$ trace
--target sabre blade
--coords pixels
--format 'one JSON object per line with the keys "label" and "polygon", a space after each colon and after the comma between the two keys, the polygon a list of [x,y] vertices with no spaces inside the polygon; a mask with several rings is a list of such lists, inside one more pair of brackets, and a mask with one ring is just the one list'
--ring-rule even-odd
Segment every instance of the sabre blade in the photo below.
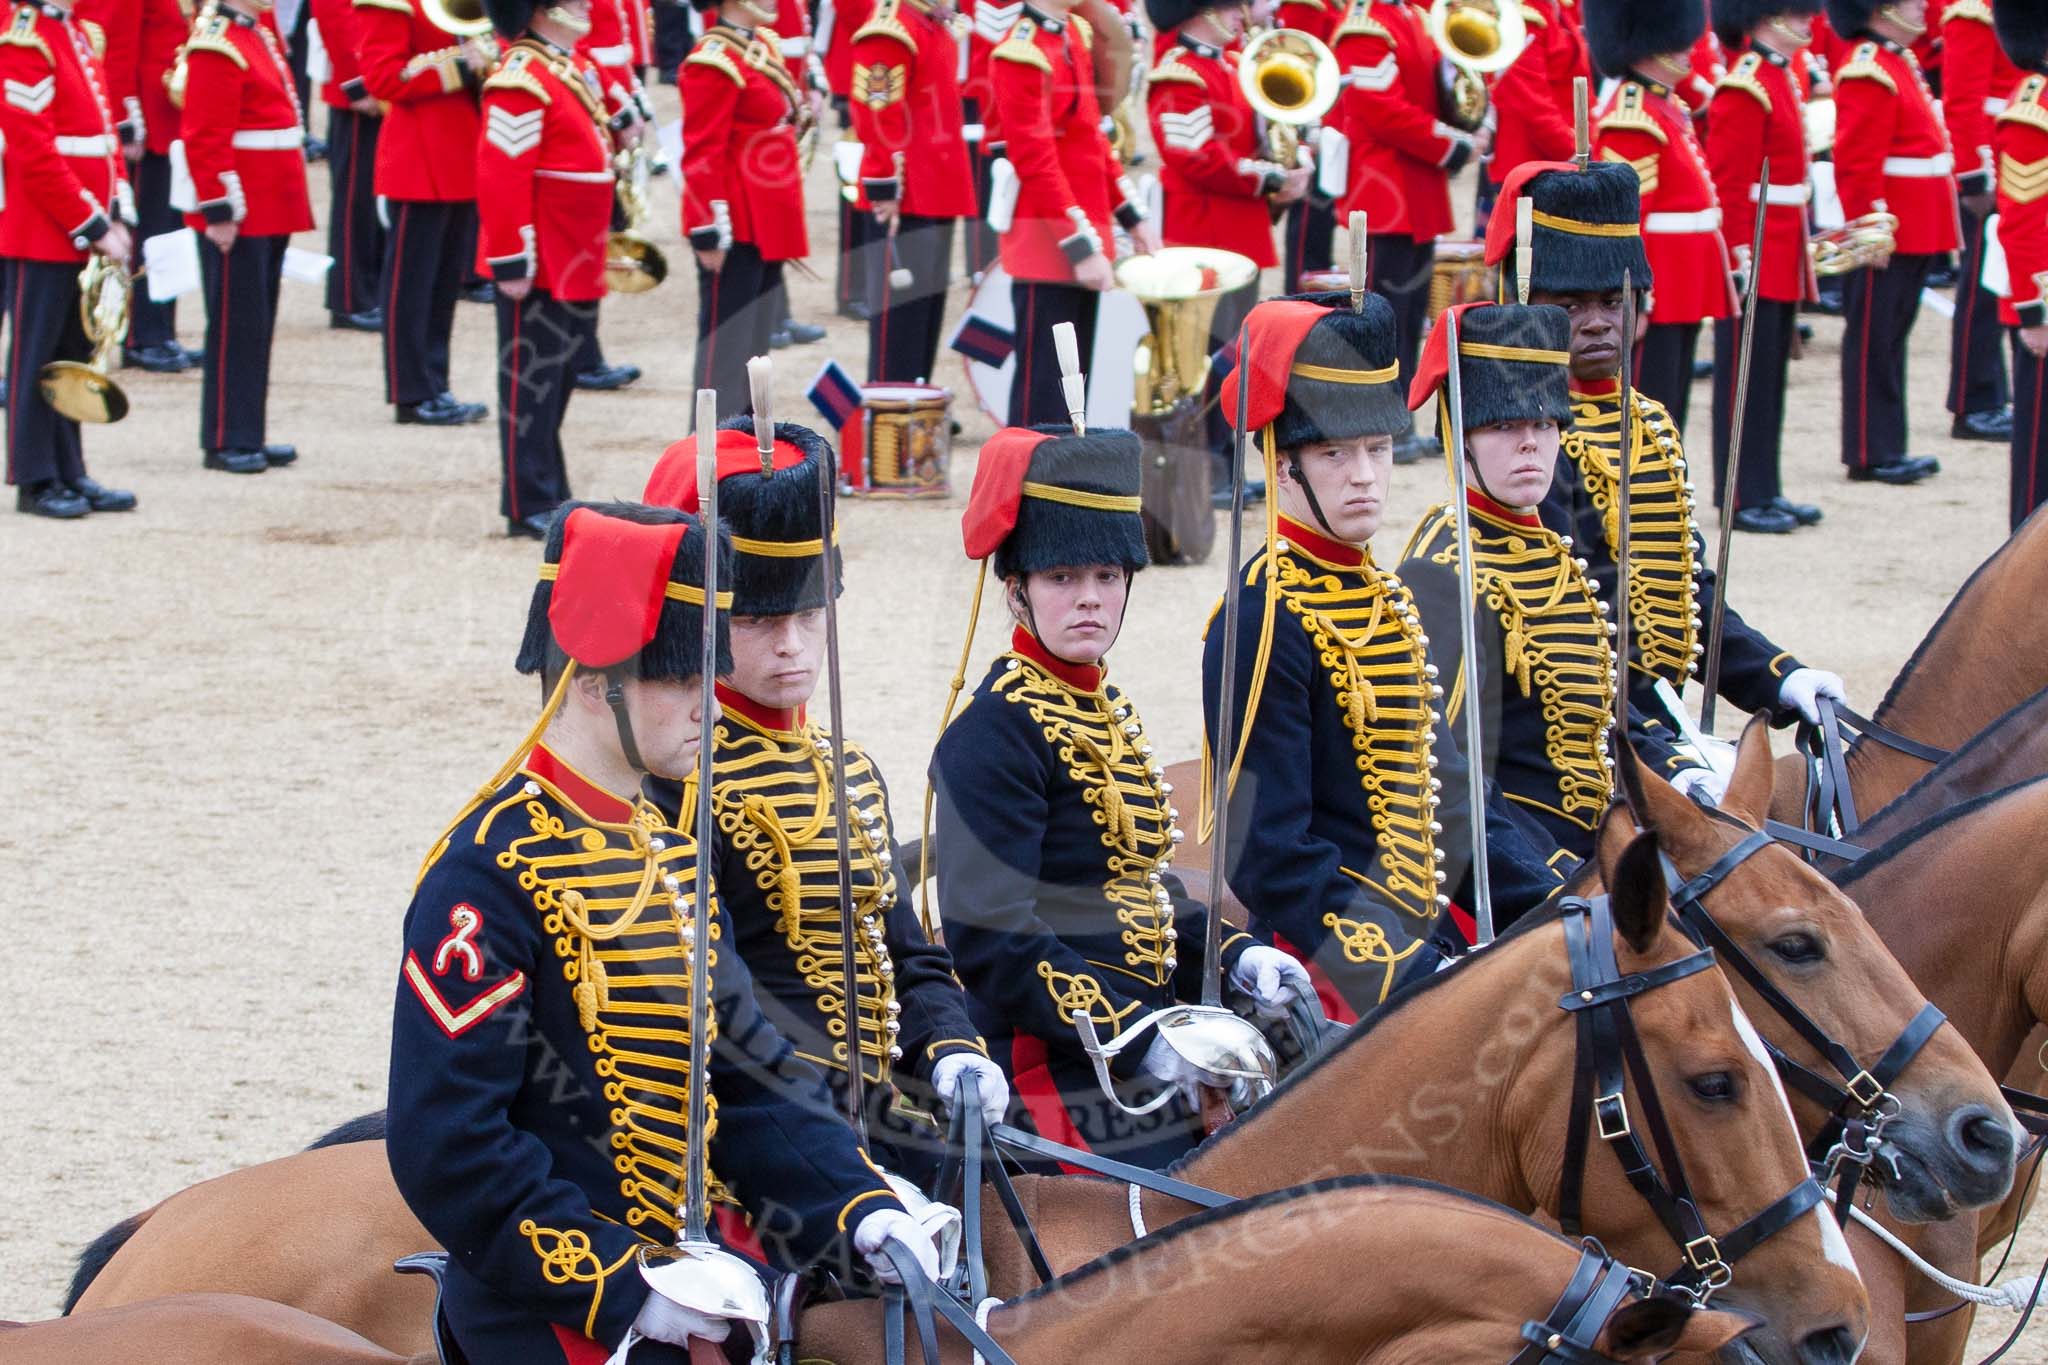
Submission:
{"label": "sabre blade", "polygon": [[772,472],[773,450],[772,383],[773,363],[771,357],[764,355],[748,359],[747,366],[757,450],[759,454],[761,471],[764,476]]}
{"label": "sabre blade", "polygon": [[1530,297],[1533,266],[1533,199],[1528,196],[1518,196],[1516,203],[1517,226],[1516,231],[1516,282],[1517,302],[1527,306]]}
{"label": "sabre blade", "polygon": [[1625,734],[1628,706],[1628,679],[1633,638],[1631,624],[1629,547],[1631,523],[1634,423],[1633,361],[1637,320],[1632,270],[1624,268],[1622,279],[1622,322],[1620,352],[1618,439],[1617,537],[1613,550],[1615,564],[1616,692],[1610,733],[1617,765],[1628,760]]}
{"label": "sabre blade", "polygon": [[697,472],[704,546],[700,678],[702,690],[694,822],[695,870],[689,922],[689,1023],[690,1067],[687,1089],[685,1206],[682,1243],[707,1242],[707,1152],[709,1038],[711,1008],[708,955],[712,808],[711,794],[714,744],[718,571],[716,444],[716,390],[700,389],[697,396]]}
{"label": "sabre blade", "polygon": [[1246,431],[1250,388],[1248,322],[1240,324],[1237,347],[1238,392],[1234,425],[1234,449],[1230,462],[1231,497],[1223,617],[1222,661],[1209,799],[1212,814],[1210,903],[1205,921],[1201,1005],[1221,1007],[1221,906],[1225,895],[1229,830],[1229,781],[1234,758],[1237,661],[1242,609],[1236,585],[1243,544],[1242,518],[1245,492],[1244,466],[1253,438]]}
{"label": "sabre blade", "polygon": [[1458,318],[1456,312],[1445,312],[1439,324],[1447,326],[1446,396],[1450,463],[1452,469],[1460,598],[1459,631],[1465,682],[1464,716],[1468,811],[1472,851],[1472,879],[1477,945],[1484,948],[1494,940],[1495,930],[1488,863],[1483,756],[1483,722],[1475,613],[1478,602],[1471,544],[1471,525],[1465,452],[1465,424],[1462,409],[1462,382]]}
{"label": "sabre blade", "polygon": [[1732,544],[1735,472],[1739,467],[1753,355],[1752,346],[1764,244],[1770,165],[1768,156],[1762,160],[1757,190],[1750,259],[1744,289],[1740,342],[1727,449],[1723,453],[1716,486],[1720,501],[1715,590],[1703,676],[1703,694],[1700,727],[1708,735],[1713,731],[1724,639],[1726,590]]}
{"label": "sabre blade", "polygon": [[1077,334],[1073,322],[1061,322],[1054,326],[1053,333],[1058,360],[1061,371],[1063,394],[1075,435],[1085,435],[1085,378],[1081,369]]}
{"label": "sabre blade", "polygon": [[1368,214],[1362,210],[1353,210],[1349,216],[1348,227],[1350,254],[1349,288],[1352,312],[1362,314],[1368,285]]}

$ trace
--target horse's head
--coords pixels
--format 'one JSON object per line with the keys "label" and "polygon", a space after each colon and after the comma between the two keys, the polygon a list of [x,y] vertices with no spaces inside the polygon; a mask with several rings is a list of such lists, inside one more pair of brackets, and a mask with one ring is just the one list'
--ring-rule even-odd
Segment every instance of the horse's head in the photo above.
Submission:
{"label": "horse's head", "polygon": [[[1883,1114],[1882,1152],[1870,1169],[1900,1219],[1923,1222],[1998,1201],[2010,1186],[2019,1145],[2017,1128],[1994,1079],[1960,1032],[1926,1014],[1927,1000],[1852,901],[1783,845],[1768,845],[1734,863],[1690,906],[1677,906],[1692,932],[1731,958],[1730,947],[1818,1029],[1818,1040],[1786,1018],[1738,961],[1723,961],[1724,970],[1762,1036],[1811,1076],[1791,1074],[1796,1117],[1809,1140],[1824,1127],[1831,1105],[1845,1113],[1868,1112],[1848,1094],[1891,1096],[1873,1108]],[[1642,768],[1629,791],[1640,825],[1654,832],[1681,879],[1701,878],[1760,829],[1770,800],[1771,758],[1767,729],[1759,716],[1744,731],[1733,777],[1717,812],[1706,811]],[[1626,822],[1612,822],[1602,832],[1603,859],[1618,855],[1630,836]],[[1884,1062],[1896,1044],[1909,1058],[1902,1072]],[[1819,1044],[1829,1039],[1847,1051],[1826,1055]]]}
{"label": "horse's head", "polygon": [[[1589,944],[1608,920],[1566,907],[1560,937],[1544,926],[1540,958],[1531,944],[1516,958],[1536,974],[1535,985],[1573,1020],[1527,1051],[1514,1085],[1524,1106],[1525,1170],[1538,1182],[1540,1206],[1569,1219],[1574,1179],[1582,1178],[1583,1227],[1628,1263],[1680,1281],[1723,1283],[1713,1302],[1753,1313],[1766,1322],[1745,1346],[1773,1365],[1847,1363],[1864,1340],[1869,1304],[1845,1242],[1820,1207],[1777,1075],[1723,975],[1670,922],[1656,835],[1602,841],[1602,873],[1608,892],[1612,964],[1589,972],[1582,947],[1577,968],[1568,965],[1577,940]],[[1583,1152],[1575,1152],[1567,1122],[1584,1122]],[[1647,1069],[1648,1087],[1636,1064],[1601,1060],[1634,1055]],[[1603,975],[1617,983],[1605,990],[1590,983]]]}

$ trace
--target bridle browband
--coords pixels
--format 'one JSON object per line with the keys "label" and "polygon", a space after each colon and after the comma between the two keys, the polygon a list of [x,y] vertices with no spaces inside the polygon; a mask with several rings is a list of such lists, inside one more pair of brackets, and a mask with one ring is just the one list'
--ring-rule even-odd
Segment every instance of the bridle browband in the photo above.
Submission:
{"label": "bridle browband", "polygon": [[[1704,905],[1704,899],[1748,859],[1773,841],[1767,833],[1746,830],[1742,838],[1698,876],[1683,881],[1667,855],[1663,860],[1674,922],[1695,943],[1712,950],[1763,999],[1764,1004],[1827,1061],[1840,1078],[1840,1083],[1795,1060],[1766,1039],[1763,1044],[1784,1081],[1823,1108],[1826,1118],[1806,1152],[1822,1181],[1837,1184],[1835,1217],[1845,1223],[1857,1185],[1878,1155],[1878,1141],[1885,1126],[1901,1111],[1889,1089],[1946,1020],[1944,1013],[1927,1002],[1876,1062],[1867,1068],[1783,992],[1728,935]],[[1707,809],[1712,818],[1744,829],[1727,814]]]}
{"label": "bridle browband", "polygon": [[1607,1321],[1634,1291],[1647,1291],[1634,1270],[1608,1256],[1596,1238],[1582,1238],[1579,1260],[1564,1290],[1542,1321],[1526,1320],[1520,1332],[1525,1345],[1510,1361],[1508,1365],[1614,1365],[1612,1358],[1596,1350],[1595,1343]]}
{"label": "bridle browband", "polygon": [[[1560,1193],[1560,1224],[1567,1235],[1580,1235],[1584,1176],[1594,1132],[1614,1152],[1629,1180],[1682,1251],[1683,1263],[1660,1283],[1702,1306],[1732,1279],[1734,1265],[1757,1246],[1821,1204],[1826,1196],[1810,1175],[1755,1216],[1719,1238],[1709,1232],[1699,1212],[1633,1020],[1630,1003],[1635,997],[1714,967],[1715,951],[1709,947],[1643,972],[1622,974],[1615,953],[1611,903],[1604,896],[1563,901],[1563,925],[1573,987],[1557,1003],[1576,1018],[1578,1042]],[[1633,1078],[1640,1115],[1633,1121],[1627,1107],[1626,1084]],[[1664,1169],[1661,1176],[1639,1131],[1646,1128]]]}

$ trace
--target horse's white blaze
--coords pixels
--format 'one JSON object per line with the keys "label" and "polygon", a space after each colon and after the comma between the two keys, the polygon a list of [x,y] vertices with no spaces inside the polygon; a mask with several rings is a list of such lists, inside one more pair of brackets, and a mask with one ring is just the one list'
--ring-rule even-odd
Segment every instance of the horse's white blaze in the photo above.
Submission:
{"label": "horse's white blaze", "polygon": [[[1789,1124],[1793,1123],[1792,1111],[1781,1079],[1760,1036],[1738,1003],[1731,998],[1731,1012],[1737,1032],[1770,1081],[1779,1099]],[[1824,1204],[1815,1208],[1810,1215],[1819,1223],[1824,1254],[1829,1262],[1861,1277],[1845,1237]]]}

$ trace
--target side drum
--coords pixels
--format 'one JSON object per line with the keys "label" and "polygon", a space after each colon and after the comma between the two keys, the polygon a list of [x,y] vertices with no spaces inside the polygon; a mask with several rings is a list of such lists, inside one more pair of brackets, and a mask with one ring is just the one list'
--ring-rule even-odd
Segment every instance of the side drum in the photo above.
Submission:
{"label": "side drum", "polygon": [[861,471],[856,491],[865,495],[914,498],[944,498],[950,494],[949,470],[952,439],[950,409],[952,390],[930,385],[882,384],[864,386],[862,410],[847,423],[841,447],[854,446],[842,461],[847,468]]}

